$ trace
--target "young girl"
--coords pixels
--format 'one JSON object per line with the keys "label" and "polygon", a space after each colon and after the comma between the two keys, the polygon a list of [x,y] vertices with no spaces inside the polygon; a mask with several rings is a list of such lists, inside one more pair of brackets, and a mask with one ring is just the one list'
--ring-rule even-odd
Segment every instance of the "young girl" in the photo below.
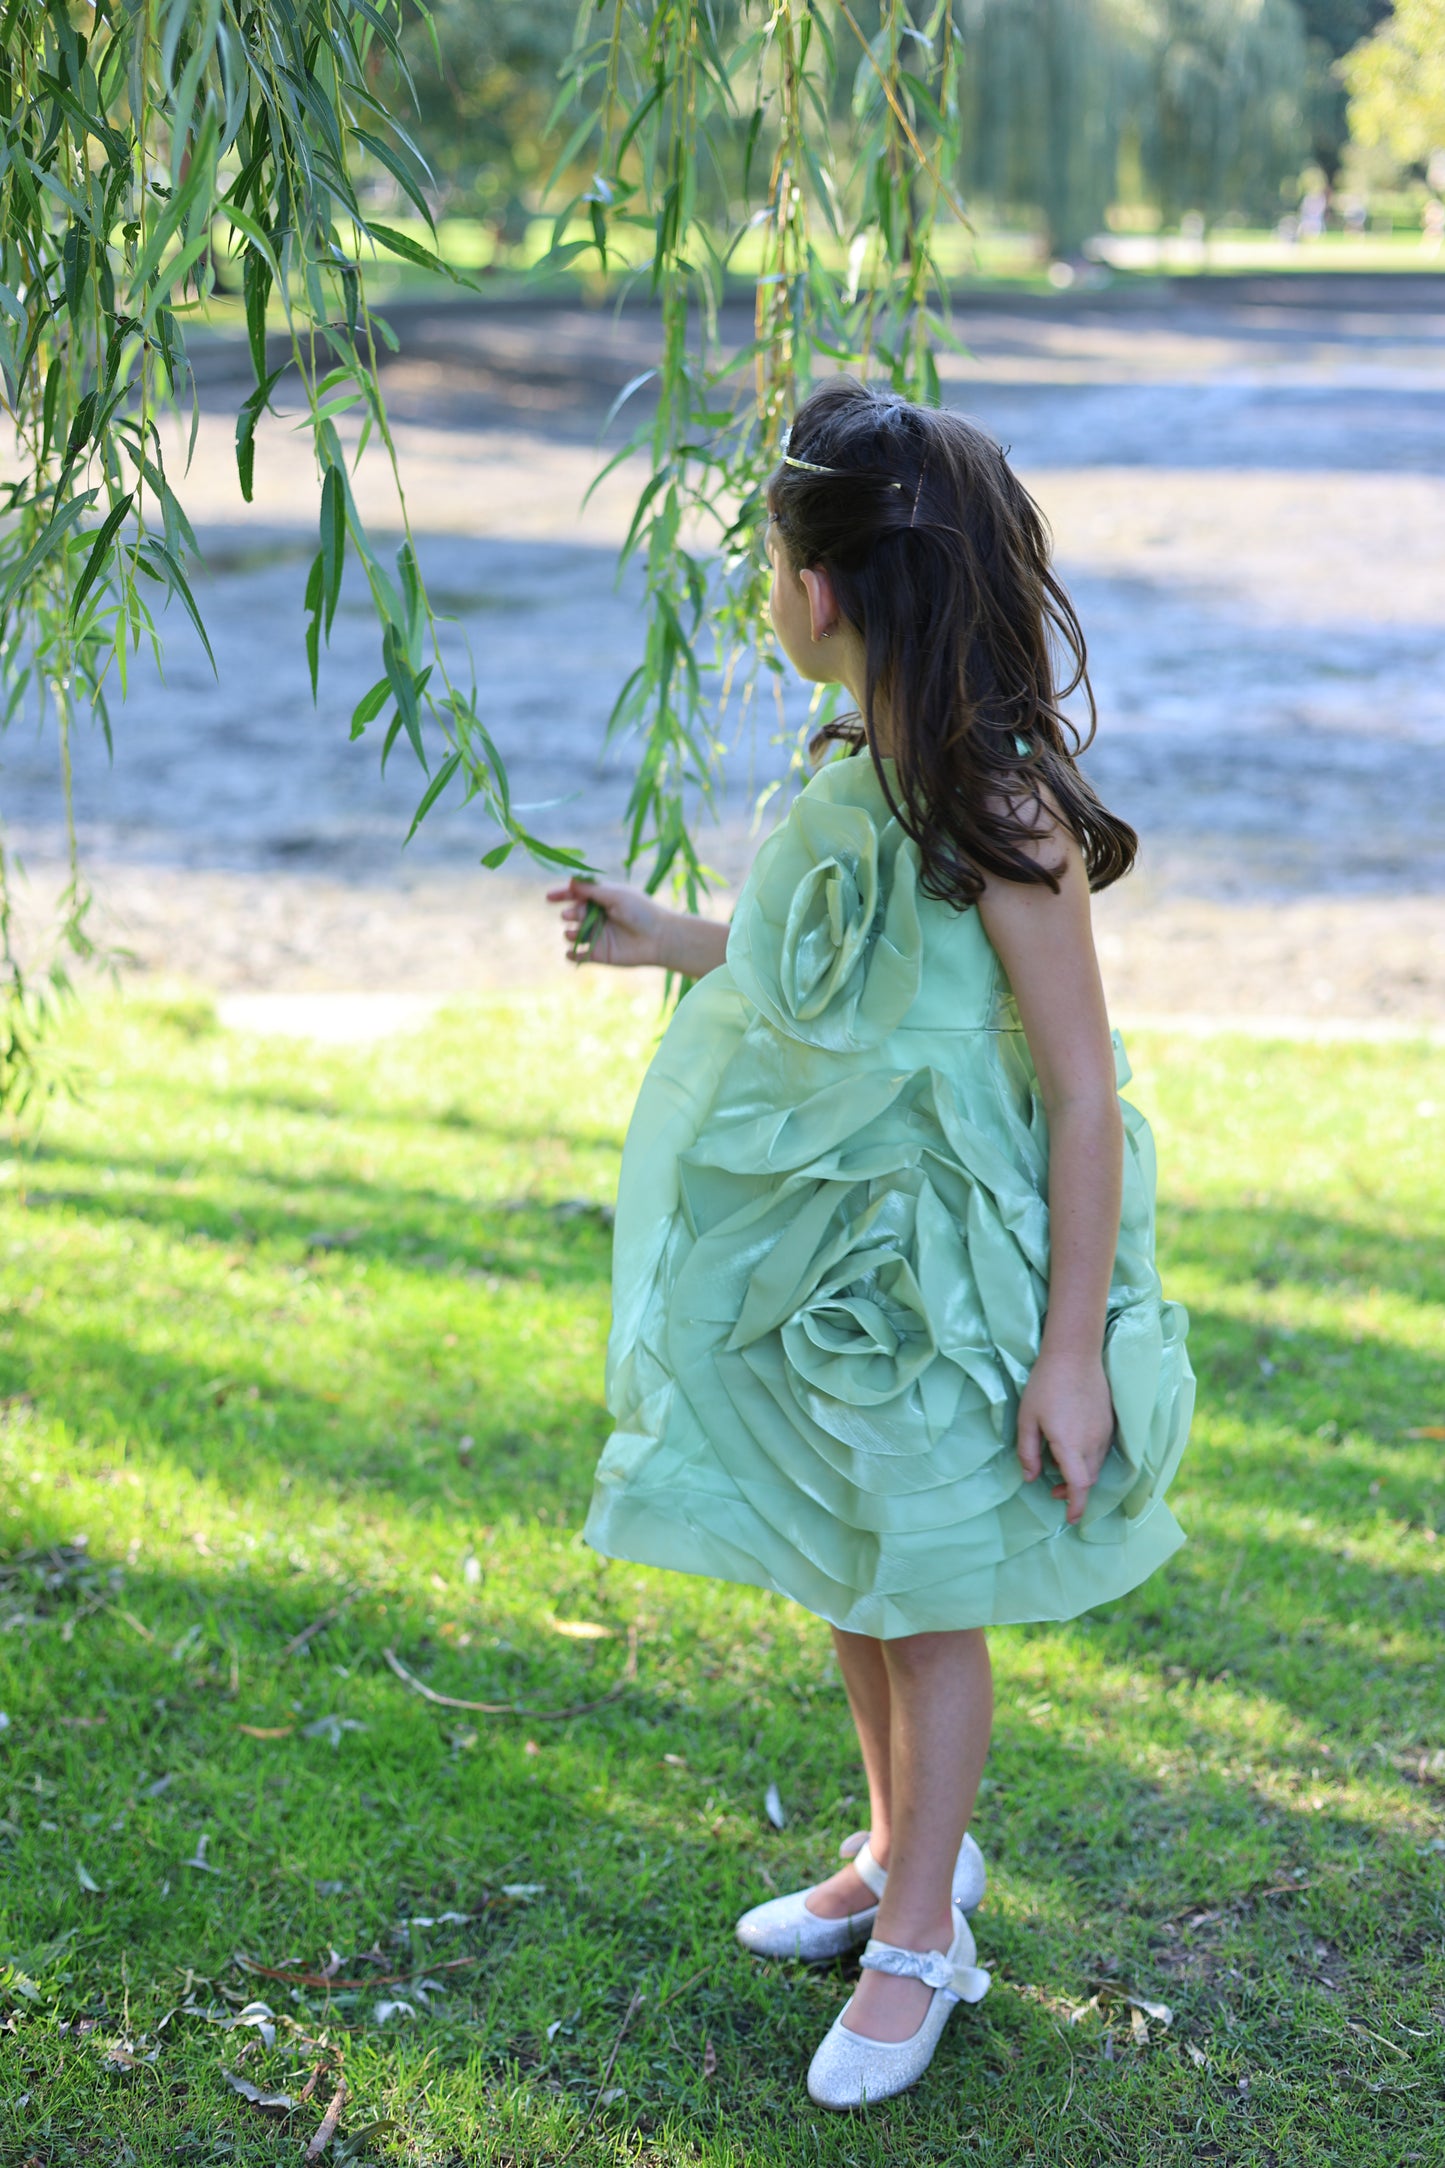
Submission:
{"label": "young girl", "polygon": [[[853,1860],[815,1888],[760,1905],[737,1923],[742,1944],[762,1956],[822,1961],[865,1941],[859,1986],[812,2058],[807,2088],[822,2107],[852,2107],[902,2091],[925,2071],[951,2007],[987,1991],[966,1914],[983,1896],[984,1864],[967,1831],[989,1739],[992,1703],[987,1626],[1069,1618],[1134,1589],[1184,1540],[1163,1496],[1184,1446],[1193,1399],[1182,1309],[1162,1301],[1152,1259],[1153,1157],[1147,1125],[1116,1093],[1128,1070],[1108,1025],[1090,929],[1089,894],[1129,870],[1137,840],[1079,774],[1059,701],[1086,680],[1083,635],[1050,565],[1044,521],[993,441],[959,417],[836,379],[805,401],[768,492],[773,626],[803,678],[847,687],[858,719],[823,734],[850,749],[820,768],[759,854],[728,929],[604,881],[556,890],[573,959],[665,967],[693,978],[645,1079],[624,1151],[617,1216],[609,1400],[617,1425],[601,1459],[586,1535],[605,1555],[774,1588],[830,1622],[868,1777],[870,1827]],[[589,902],[605,915],[584,953],[579,932]],[[1056,683],[1056,647],[1073,658],[1068,684]]]}

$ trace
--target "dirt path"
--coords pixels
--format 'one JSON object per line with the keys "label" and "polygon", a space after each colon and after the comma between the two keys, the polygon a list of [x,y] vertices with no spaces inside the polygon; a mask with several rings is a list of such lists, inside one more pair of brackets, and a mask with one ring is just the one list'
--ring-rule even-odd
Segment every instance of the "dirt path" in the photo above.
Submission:
{"label": "dirt path", "polygon": [[[973,354],[947,362],[945,395],[997,431],[1047,511],[1089,636],[1104,725],[1089,764],[1102,789],[1146,838],[1140,876],[1100,904],[1101,941],[1116,1000],[1130,1009],[1422,1018],[1445,1015],[1445,634],[1439,608],[1445,529],[1445,280],[1329,289],[1277,280],[1137,299],[976,305],[963,318]],[[364,596],[345,595],[315,709],[306,683],[300,594],[316,504],[307,464],[279,423],[260,446],[256,507],[239,505],[230,446],[233,350],[206,356],[206,405],[187,500],[212,557],[203,597],[221,680],[177,628],[165,683],[137,668],[110,769],[97,742],[80,746],[77,792],[86,857],[112,921],[147,971],[222,987],[456,988],[527,981],[556,966],[536,883],[474,872],[486,838],[467,814],[434,814],[404,858],[399,847],[419,785],[418,770],[346,741],[350,708],[379,671]],[[496,735],[540,827],[615,865],[629,769],[626,748],[603,748],[602,723],[637,650],[636,588],[614,586],[612,559],[636,482],[623,470],[578,514],[607,400],[651,355],[650,322],[577,310],[411,313],[389,384],[410,503],[432,582],[471,649]],[[0,787],[42,897],[59,847],[53,748],[12,727]],[[785,762],[774,714],[740,739],[714,859],[736,880],[748,859],[750,785]],[[361,485],[374,518],[388,518],[386,476],[368,459]],[[793,693],[781,721],[796,730],[805,712]]]}

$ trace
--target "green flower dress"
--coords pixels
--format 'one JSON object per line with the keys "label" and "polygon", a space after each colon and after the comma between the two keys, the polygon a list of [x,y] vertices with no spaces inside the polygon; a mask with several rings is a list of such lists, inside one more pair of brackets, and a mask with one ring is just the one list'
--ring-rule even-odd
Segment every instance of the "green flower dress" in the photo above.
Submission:
{"label": "green flower dress", "polygon": [[616,1426],[598,1466],[586,1537],[604,1555],[775,1589],[843,1629],[876,1637],[1070,1617],[1138,1586],[1184,1539],[1164,1496],[1185,1444],[1194,1395],[1181,1307],[1163,1300],[1153,1260],[1153,1148],[1146,1122],[1126,1101],[1123,1211],[1103,1351],[1118,1427],[1081,1522],[1071,1527],[1046,1475],[1025,1483],[1014,1446],[1018,1399],[1038,1351],[1049,1286],[1048,1127],[1011,990],[979,917],[923,895],[916,847],[891,816],[870,759],[860,755],[822,768],[760,851],[734,916],[725,962],[681,1001],[645,1079],[625,1144],[617,1209],[608,1395]]}

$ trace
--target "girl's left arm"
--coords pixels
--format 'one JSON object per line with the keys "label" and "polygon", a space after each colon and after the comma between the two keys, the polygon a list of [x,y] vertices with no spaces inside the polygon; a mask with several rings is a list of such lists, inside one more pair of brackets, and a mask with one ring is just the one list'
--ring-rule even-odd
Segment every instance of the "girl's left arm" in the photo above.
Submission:
{"label": "girl's left arm", "polygon": [[1110,1030],[1091,929],[1088,883],[1079,847],[1059,824],[1039,828],[1037,856],[1061,877],[1057,894],[1046,886],[989,878],[977,908],[1013,989],[1039,1081],[1049,1127],[1050,1285],[1041,1349],[1020,1401],[1016,1444],[1026,1480],[1039,1478],[1046,1443],[1062,1478],[1052,1495],[1067,1498],[1067,1521],[1077,1523],[1112,1440],[1115,1416],[1102,1360],[1108,1294],[1120,1225],[1123,1143]]}

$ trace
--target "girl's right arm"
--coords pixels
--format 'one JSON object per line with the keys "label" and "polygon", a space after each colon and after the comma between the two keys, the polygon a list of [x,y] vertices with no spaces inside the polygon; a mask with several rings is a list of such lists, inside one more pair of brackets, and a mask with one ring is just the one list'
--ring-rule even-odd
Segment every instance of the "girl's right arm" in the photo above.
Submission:
{"label": "girl's right arm", "polygon": [[[622,884],[575,877],[564,887],[548,892],[548,901],[560,904],[568,958],[575,963],[592,962],[624,967],[655,966],[694,980],[702,977],[725,961],[728,925],[669,909],[645,893]],[[603,914],[589,941],[584,945],[578,939],[589,905]]]}

